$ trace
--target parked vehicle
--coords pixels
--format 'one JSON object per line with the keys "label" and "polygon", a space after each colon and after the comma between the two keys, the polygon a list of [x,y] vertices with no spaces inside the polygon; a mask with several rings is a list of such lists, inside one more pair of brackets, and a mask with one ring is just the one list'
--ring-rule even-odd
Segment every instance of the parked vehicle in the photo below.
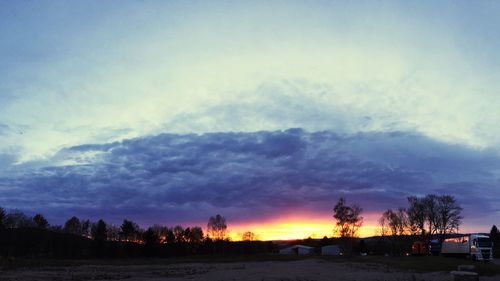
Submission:
{"label": "parked vehicle", "polygon": [[435,256],[439,256],[441,252],[441,247],[442,243],[437,239],[433,240],[432,239],[429,243],[429,254]]}
{"label": "parked vehicle", "polygon": [[428,255],[429,253],[429,248],[426,242],[422,241],[414,241],[412,245],[412,250],[411,254],[414,255]]}
{"label": "parked vehicle", "polygon": [[474,260],[489,261],[493,259],[492,251],[493,245],[492,241],[488,235],[484,234],[468,234],[463,236],[454,238],[449,238],[444,240],[441,247],[441,254],[445,256],[465,256],[470,258]]}

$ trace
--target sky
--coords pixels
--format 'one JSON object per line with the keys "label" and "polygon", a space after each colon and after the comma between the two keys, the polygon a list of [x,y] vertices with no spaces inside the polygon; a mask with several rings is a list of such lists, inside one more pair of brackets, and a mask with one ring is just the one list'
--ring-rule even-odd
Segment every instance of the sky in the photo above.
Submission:
{"label": "sky", "polygon": [[500,2],[494,1],[108,1],[0,1],[0,206],[30,213],[42,212],[55,225],[74,215],[119,224],[123,218],[133,219],[143,226],[156,223],[168,225],[206,225],[209,216],[220,213],[226,217],[233,238],[250,229],[265,239],[300,238],[333,234],[332,208],[340,196],[363,207],[365,225],[360,235],[374,235],[379,215],[388,208],[405,207],[407,195],[453,194],[464,209],[463,231],[488,231],[500,216],[500,110]]}

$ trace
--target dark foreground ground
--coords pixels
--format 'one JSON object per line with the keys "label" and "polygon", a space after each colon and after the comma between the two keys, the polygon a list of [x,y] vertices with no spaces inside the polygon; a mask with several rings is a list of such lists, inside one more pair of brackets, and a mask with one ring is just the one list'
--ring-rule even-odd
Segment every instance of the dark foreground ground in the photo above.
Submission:
{"label": "dark foreground ground", "polygon": [[73,280],[214,280],[219,281],[242,280],[275,281],[320,281],[324,280],[369,281],[389,281],[393,280],[416,281],[452,280],[449,271],[454,270],[460,264],[474,264],[481,275],[480,280],[489,281],[500,280],[500,266],[497,262],[486,264],[459,259],[438,257],[370,257],[336,258],[309,257],[305,258],[289,257],[273,255],[264,256],[230,257],[217,258],[201,257],[174,259],[97,260],[36,260],[22,259],[1,261],[0,280]]}

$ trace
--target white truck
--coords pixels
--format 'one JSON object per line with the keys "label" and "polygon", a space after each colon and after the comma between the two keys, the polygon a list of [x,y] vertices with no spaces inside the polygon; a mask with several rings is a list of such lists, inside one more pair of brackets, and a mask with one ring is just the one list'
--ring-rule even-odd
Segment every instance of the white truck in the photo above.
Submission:
{"label": "white truck", "polygon": [[441,249],[441,254],[445,256],[464,256],[470,258],[474,260],[487,261],[491,261],[493,258],[493,245],[492,241],[488,235],[484,234],[468,234],[463,236],[459,237],[445,239],[442,244]]}

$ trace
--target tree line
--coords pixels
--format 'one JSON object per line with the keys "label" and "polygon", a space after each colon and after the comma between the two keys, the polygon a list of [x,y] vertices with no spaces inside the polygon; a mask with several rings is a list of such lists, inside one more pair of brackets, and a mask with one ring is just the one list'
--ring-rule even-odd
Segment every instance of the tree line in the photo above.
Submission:
{"label": "tree line", "polygon": [[380,230],[380,235],[384,236],[389,234],[393,236],[400,235],[413,235],[428,236],[437,235],[443,239],[447,234],[458,233],[463,217],[461,213],[463,209],[452,195],[441,195],[429,194],[423,197],[411,196],[407,198],[408,208],[401,207],[395,210],[389,209],[384,212],[379,220]]}
{"label": "tree line", "polygon": [[42,214],[37,214],[31,217],[18,210],[7,212],[0,207],[0,256],[41,255],[66,258],[70,257],[122,257],[145,256],[172,256],[196,254],[253,253],[268,252],[272,247],[268,242],[255,241],[255,235],[249,231],[243,234],[245,241],[230,243],[227,230],[227,223],[225,218],[219,214],[209,218],[205,234],[200,226],[185,227],[179,226],[169,227],[157,224],[143,229],[134,221],[126,219],[118,226],[107,223],[101,219],[95,222],[80,219],[74,215],[61,225],[51,225]]}
{"label": "tree line", "polygon": [[[35,228],[76,235],[97,240],[106,240],[128,242],[144,243],[153,240],[159,243],[199,243],[206,239],[213,240],[228,240],[226,219],[222,216],[218,214],[209,218],[207,225],[207,234],[205,235],[202,228],[198,226],[190,227],[185,228],[179,225],[173,227],[169,227],[156,224],[145,229],[143,229],[136,223],[125,218],[120,226],[106,223],[102,218],[96,222],[92,222],[89,220],[81,220],[75,216],[71,217],[62,225],[51,225],[43,215],[39,213],[31,217],[16,209],[9,212],[0,207],[0,230],[24,228]],[[245,240],[253,240],[253,236],[251,232],[243,233]]]}

